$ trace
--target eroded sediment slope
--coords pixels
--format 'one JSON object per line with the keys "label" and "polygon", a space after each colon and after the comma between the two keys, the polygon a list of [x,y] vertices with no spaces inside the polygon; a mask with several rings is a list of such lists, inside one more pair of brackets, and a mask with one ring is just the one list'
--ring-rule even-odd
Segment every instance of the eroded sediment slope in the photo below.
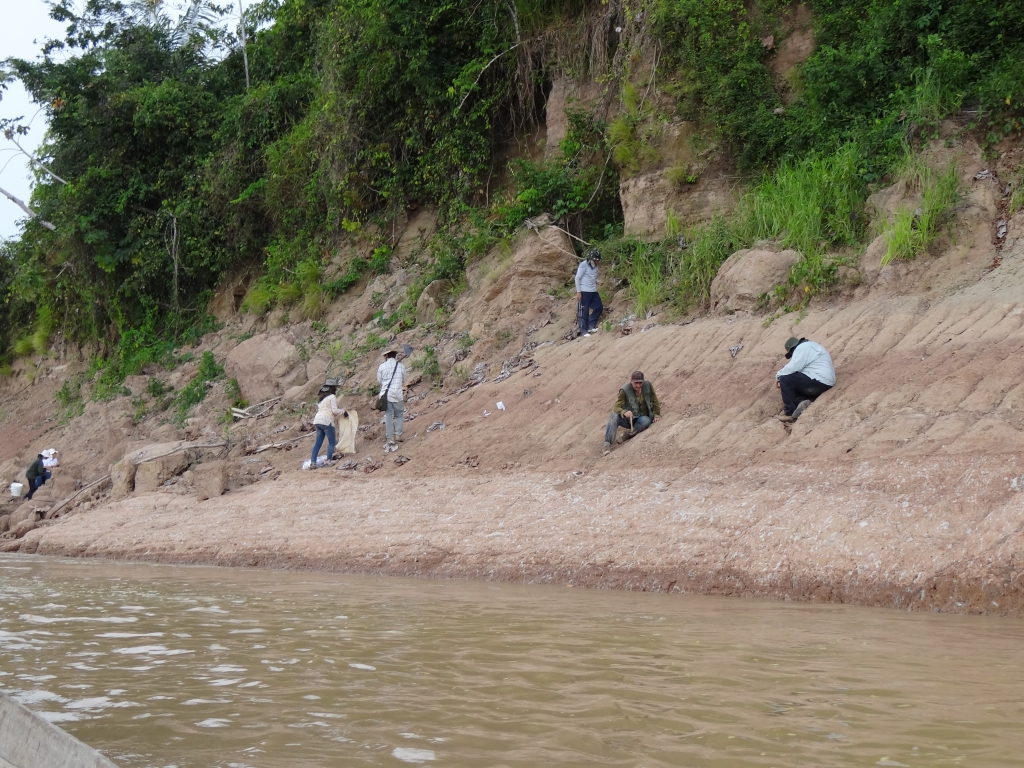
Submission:
{"label": "eroded sediment slope", "polygon": [[[536,350],[536,366],[439,402],[440,394],[409,407],[425,415],[410,423],[401,453],[412,460],[398,467],[367,439],[357,449],[385,463],[372,476],[347,470],[285,471],[276,481],[254,484],[206,502],[167,492],[139,496],[68,518],[25,537],[23,551],[181,562],[338,569],[358,572],[561,582],[583,585],[849,601],[890,606],[1022,614],[1019,556],[1024,552],[1024,463],[1024,238],[1009,238],[998,265],[964,262],[962,286],[901,296],[883,290],[764,326],[763,318],[742,313],[653,328],[624,338],[607,334]],[[789,334],[811,337],[830,348],[839,382],[792,427],[778,423],[779,397],[771,382]],[[666,413],[654,428],[601,459],[601,432],[616,390],[633,368],[642,368],[656,386]],[[436,420],[447,427],[427,434],[424,427]]]}

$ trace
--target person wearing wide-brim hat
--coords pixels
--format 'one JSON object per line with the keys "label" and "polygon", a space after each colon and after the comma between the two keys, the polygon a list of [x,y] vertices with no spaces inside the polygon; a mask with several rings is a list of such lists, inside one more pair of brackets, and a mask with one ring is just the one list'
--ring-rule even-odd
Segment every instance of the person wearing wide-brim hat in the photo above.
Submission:
{"label": "person wearing wide-brim hat", "polygon": [[386,395],[387,405],[385,412],[385,452],[390,452],[397,449],[396,443],[403,442],[402,432],[405,406],[404,401],[404,391],[407,377],[405,365],[398,360],[399,350],[393,347],[384,353],[384,360],[377,369],[377,380],[381,387],[378,398]]}
{"label": "person wearing wide-brim hat", "polygon": [[312,451],[310,468],[314,470],[317,466],[317,459],[321,446],[326,438],[328,446],[326,459],[333,462],[337,438],[335,420],[339,417],[349,417],[345,409],[340,408],[336,396],[338,382],[337,378],[327,378],[318,393],[318,401],[317,412],[313,421],[316,434],[315,442]]}
{"label": "person wearing wide-brim hat", "polygon": [[603,306],[598,290],[601,283],[598,279],[598,263],[601,258],[600,251],[596,248],[591,247],[584,253],[585,259],[579,264],[575,277],[575,284],[577,293],[579,333],[583,336],[588,336],[593,332],[597,331],[599,318],[603,312]]}
{"label": "person wearing wide-brim hat", "polygon": [[796,421],[816,398],[836,385],[836,377],[832,360],[828,352],[819,344],[804,338],[791,337],[785,342],[786,358],[790,361],[776,373],[776,385],[781,391],[785,413],[779,419],[787,423]]}

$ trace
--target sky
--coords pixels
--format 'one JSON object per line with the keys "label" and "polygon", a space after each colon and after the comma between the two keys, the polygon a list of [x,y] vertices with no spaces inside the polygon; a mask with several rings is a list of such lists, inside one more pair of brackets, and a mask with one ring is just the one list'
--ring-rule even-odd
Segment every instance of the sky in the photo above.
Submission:
{"label": "sky", "polygon": [[[45,39],[63,37],[64,25],[50,19],[48,5],[42,0],[0,0],[3,7],[0,28],[0,60],[14,57],[32,60],[38,58]],[[27,159],[13,150],[15,146],[0,134],[0,186],[27,203],[31,194],[32,180]],[[0,92],[0,118],[11,118],[23,116],[26,123],[37,111],[39,106],[32,103],[19,82],[8,84],[8,90]],[[20,232],[19,221],[25,217],[24,213],[4,196],[0,195],[0,238],[17,237]],[[26,150],[32,151],[41,143],[46,131],[44,116],[41,112],[33,121],[30,134],[18,140]]]}

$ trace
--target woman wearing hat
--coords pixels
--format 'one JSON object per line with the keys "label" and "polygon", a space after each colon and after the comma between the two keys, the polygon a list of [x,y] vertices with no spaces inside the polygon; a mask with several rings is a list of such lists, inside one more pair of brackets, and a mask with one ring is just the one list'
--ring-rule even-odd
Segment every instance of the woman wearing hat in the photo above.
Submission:
{"label": "woman wearing hat", "polygon": [[386,433],[385,452],[391,452],[397,449],[396,442],[403,442],[402,434],[404,413],[405,407],[403,394],[406,381],[406,368],[398,359],[398,349],[391,349],[384,353],[384,362],[378,367],[377,380],[381,387],[378,398],[386,395],[387,403],[385,414],[385,429]]}
{"label": "woman wearing hat", "polygon": [[348,416],[347,411],[339,407],[336,395],[338,380],[333,378],[328,378],[320,389],[318,395],[318,409],[313,421],[316,432],[316,436],[311,458],[311,469],[316,469],[318,455],[325,438],[328,444],[327,455],[327,461],[333,461],[336,441],[335,419],[340,416]]}

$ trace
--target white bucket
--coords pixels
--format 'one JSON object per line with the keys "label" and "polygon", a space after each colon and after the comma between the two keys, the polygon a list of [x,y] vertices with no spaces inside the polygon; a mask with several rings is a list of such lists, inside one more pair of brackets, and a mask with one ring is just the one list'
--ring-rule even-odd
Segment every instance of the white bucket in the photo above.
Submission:
{"label": "white bucket", "polygon": [[16,497],[20,497],[25,486],[21,483],[15,482],[10,485],[11,496]]}

